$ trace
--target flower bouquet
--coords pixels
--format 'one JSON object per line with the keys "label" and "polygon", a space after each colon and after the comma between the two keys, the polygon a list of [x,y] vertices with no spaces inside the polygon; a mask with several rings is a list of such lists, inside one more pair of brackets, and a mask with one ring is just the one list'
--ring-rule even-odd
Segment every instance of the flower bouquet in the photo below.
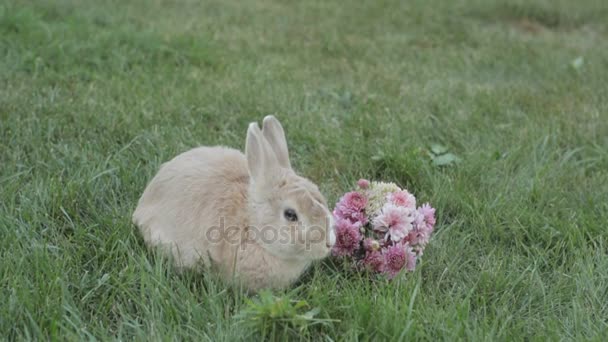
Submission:
{"label": "flower bouquet", "polygon": [[385,274],[389,279],[394,277],[403,269],[414,271],[418,259],[423,253],[433,231],[435,223],[435,210],[427,203],[416,208],[416,198],[406,190],[399,188],[395,183],[371,182],[362,178],[358,183],[358,189],[342,196],[336,205],[333,214],[336,224],[336,243],[332,251],[332,255],[351,261],[355,268],[381,274]]}

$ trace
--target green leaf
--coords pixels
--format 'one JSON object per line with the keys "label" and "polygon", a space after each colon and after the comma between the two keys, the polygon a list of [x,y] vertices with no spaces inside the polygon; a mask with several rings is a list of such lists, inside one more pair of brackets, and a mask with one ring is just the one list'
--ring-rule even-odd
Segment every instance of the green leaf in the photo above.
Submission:
{"label": "green leaf", "polygon": [[433,158],[433,165],[438,166],[448,166],[457,163],[461,161],[461,159],[455,155],[451,153],[448,153],[443,155],[439,156]]}
{"label": "green leaf", "polygon": [[381,151],[379,151],[379,152],[371,157],[371,160],[374,161],[380,161],[384,159],[385,159],[385,154]]}
{"label": "green leaf", "polygon": [[308,303],[304,300],[300,300],[296,302],[294,306],[295,309],[299,309],[303,307],[307,307],[308,305]]}
{"label": "green leaf", "polygon": [[581,56],[579,56],[571,62],[571,65],[573,68],[578,70],[579,69],[583,66],[584,62],[584,58]]}
{"label": "green leaf", "polygon": [[315,318],[313,317],[320,313],[320,308],[316,307],[305,313],[301,315],[300,316],[305,319],[308,320]]}
{"label": "green leaf", "polygon": [[445,153],[448,151],[448,148],[442,145],[438,144],[432,144],[430,148],[433,154],[438,155]]}

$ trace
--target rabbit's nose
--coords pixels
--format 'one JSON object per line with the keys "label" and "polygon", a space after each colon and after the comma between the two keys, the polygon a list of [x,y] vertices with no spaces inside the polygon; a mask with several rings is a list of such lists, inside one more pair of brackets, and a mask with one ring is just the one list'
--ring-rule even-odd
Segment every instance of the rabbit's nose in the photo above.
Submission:
{"label": "rabbit's nose", "polygon": [[336,237],[335,232],[333,227],[330,228],[329,237],[329,243],[328,247],[332,247],[334,246],[336,241]]}
{"label": "rabbit's nose", "polygon": [[335,225],[332,215],[329,215],[329,219],[328,232],[327,246],[330,248],[334,246],[336,242]]}

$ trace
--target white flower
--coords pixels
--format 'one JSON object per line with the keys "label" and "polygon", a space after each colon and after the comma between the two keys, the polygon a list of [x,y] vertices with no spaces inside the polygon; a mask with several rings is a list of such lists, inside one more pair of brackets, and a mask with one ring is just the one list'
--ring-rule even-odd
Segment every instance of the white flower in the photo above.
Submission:
{"label": "white flower", "polygon": [[366,191],[368,201],[367,205],[365,209],[368,216],[373,217],[377,216],[384,205],[386,204],[388,195],[397,191],[402,190],[394,183],[389,183],[372,181],[369,187]]}

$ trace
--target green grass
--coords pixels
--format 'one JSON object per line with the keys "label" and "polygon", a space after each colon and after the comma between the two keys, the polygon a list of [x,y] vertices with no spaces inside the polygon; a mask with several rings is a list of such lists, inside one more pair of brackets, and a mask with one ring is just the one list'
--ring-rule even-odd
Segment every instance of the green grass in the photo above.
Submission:
{"label": "green grass", "polygon": [[[75,1],[7,1],[0,5],[0,336],[9,339],[229,340],[261,337],[327,340],[379,339],[470,340],[607,340],[608,331],[608,6],[604,0],[574,1],[313,1]],[[291,289],[253,296],[223,286],[211,276],[175,273],[166,260],[147,251],[129,219],[139,196],[162,162],[193,146],[221,144],[243,149],[247,124],[273,112],[284,122],[295,168],[318,184],[332,203],[360,177],[398,182],[438,208],[438,224],[434,238],[416,272],[392,283],[363,280],[328,261],[317,264]],[[445,168],[434,166],[424,151],[439,142],[462,160]],[[583,56],[583,64],[576,68],[571,61]]]}

